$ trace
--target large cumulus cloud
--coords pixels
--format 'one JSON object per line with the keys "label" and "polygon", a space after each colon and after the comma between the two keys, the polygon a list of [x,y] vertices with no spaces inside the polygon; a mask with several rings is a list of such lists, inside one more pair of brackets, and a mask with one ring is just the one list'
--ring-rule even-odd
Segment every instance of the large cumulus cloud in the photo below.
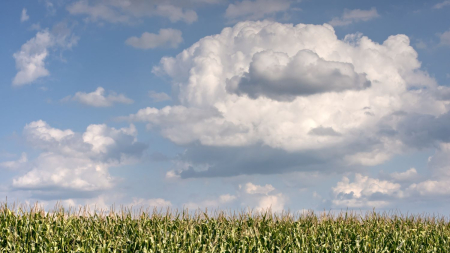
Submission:
{"label": "large cumulus cloud", "polygon": [[[421,67],[417,52],[411,47],[409,38],[404,35],[392,35],[380,44],[360,34],[350,34],[340,41],[330,25],[283,24],[269,21],[257,22],[242,22],[225,29],[219,34],[205,37],[183,51],[175,57],[164,57],[153,73],[171,76],[175,105],[161,109],[145,108],[127,118],[131,120],[147,122],[149,128],[160,130],[166,138],[181,145],[201,146],[238,149],[266,148],[284,152],[288,156],[308,156],[325,160],[327,165],[351,166],[380,164],[396,154],[412,149],[435,144],[419,140],[414,133],[432,126],[423,123],[418,129],[406,122],[420,118],[431,118],[438,125],[446,120],[448,102],[444,96],[449,88],[439,86]],[[210,175],[241,174],[236,170],[229,174],[231,157],[205,162],[207,169],[221,168],[222,173],[217,172]],[[264,173],[277,173],[283,169],[275,165],[270,169],[265,168]],[[192,175],[195,166],[187,166],[184,176]],[[439,131],[448,131],[445,127],[434,126]],[[251,173],[259,173],[254,166]],[[441,132],[432,138],[439,138]]]}

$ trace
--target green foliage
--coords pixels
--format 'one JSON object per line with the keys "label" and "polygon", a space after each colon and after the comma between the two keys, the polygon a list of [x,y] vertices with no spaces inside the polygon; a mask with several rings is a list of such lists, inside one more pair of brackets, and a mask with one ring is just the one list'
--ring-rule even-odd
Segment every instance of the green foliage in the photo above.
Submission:
{"label": "green foliage", "polygon": [[123,209],[117,213],[113,210],[106,212],[91,212],[86,208],[64,210],[60,206],[52,212],[45,212],[37,207],[29,208],[11,208],[4,204],[0,208],[0,252],[131,252],[135,253],[166,252],[450,252],[450,223],[441,217],[389,215],[372,212],[362,215],[346,212],[337,214],[325,213],[319,216],[311,212],[294,215],[288,213],[276,214],[269,212],[246,212],[234,213],[221,211],[212,213],[208,211],[191,213],[186,210],[181,211],[159,210],[134,212],[130,209]]}

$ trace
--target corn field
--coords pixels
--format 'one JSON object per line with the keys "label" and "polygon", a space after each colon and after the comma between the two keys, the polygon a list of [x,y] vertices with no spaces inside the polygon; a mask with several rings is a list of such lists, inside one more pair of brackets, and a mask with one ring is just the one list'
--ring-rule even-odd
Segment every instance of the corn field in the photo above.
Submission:
{"label": "corn field", "polygon": [[242,211],[238,213],[227,211],[200,211],[190,212],[186,210],[134,210],[122,207],[119,212],[115,210],[91,212],[87,207],[66,209],[59,207],[48,213],[36,206],[30,207],[11,207],[4,203],[0,207],[0,252],[163,252],[450,252],[450,224],[444,217],[417,216],[370,212],[359,214],[354,212],[328,213],[317,214],[310,212],[300,214]]}

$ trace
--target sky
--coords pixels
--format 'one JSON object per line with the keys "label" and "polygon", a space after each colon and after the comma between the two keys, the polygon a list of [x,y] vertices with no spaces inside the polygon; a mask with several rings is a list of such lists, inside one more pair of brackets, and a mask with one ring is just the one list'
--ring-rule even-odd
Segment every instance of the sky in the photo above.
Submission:
{"label": "sky", "polygon": [[47,209],[59,203],[65,206],[94,205],[98,208],[107,208],[112,205],[200,209],[263,210],[299,212],[305,210],[398,210],[405,213],[436,213],[448,215],[450,190],[450,1],[386,0],[375,1],[325,0],[247,0],[239,1],[211,0],[53,0],[17,1],[7,0],[0,3],[0,194],[2,201],[30,204],[38,202]]}

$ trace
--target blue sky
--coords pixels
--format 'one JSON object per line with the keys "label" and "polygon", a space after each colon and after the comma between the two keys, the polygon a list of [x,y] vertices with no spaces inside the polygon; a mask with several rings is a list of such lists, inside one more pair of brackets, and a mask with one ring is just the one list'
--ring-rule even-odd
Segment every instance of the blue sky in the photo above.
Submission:
{"label": "blue sky", "polygon": [[3,1],[0,5],[0,115],[3,124],[0,130],[0,195],[12,201],[31,203],[37,201],[50,208],[58,201],[65,205],[92,205],[105,208],[112,204],[204,208],[246,208],[300,211],[304,209],[323,210],[357,209],[398,210],[412,212],[446,212],[450,195],[450,11],[450,1],[292,1],[254,0],[234,1],[212,0],[178,1],[102,0],[40,0],[36,1]]}

